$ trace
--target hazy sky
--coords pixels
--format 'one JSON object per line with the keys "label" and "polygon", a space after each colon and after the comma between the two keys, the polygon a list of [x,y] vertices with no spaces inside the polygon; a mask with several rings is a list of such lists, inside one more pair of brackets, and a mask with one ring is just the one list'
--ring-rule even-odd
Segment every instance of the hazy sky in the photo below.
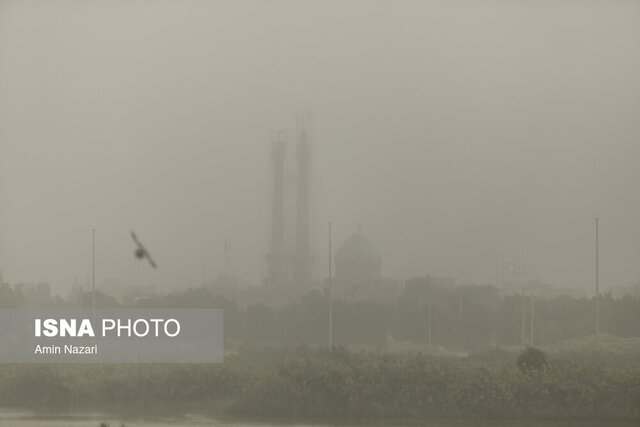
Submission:
{"label": "hazy sky", "polygon": [[[77,278],[83,282],[91,272],[91,228],[97,228],[97,282],[114,277],[126,284],[156,283],[164,287],[194,285],[223,271],[223,239],[233,240],[231,271],[256,284],[267,269],[263,258],[268,246],[269,139],[272,128],[293,127],[296,112],[313,109],[315,125],[316,227],[323,237],[327,220],[334,222],[334,242],[342,242],[359,224],[383,254],[383,275],[401,279],[427,274],[455,277],[457,283],[494,282],[497,254],[536,264],[541,280],[561,286],[593,286],[594,217],[601,217],[601,284],[620,285],[640,279],[640,1],[515,1],[511,0],[465,1],[184,1],[143,0],[60,1],[0,0],[0,268],[8,282],[48,281],[62,292]],[[161,266],[156,272],[134,259],[129,230],[135,230]],[[317,278],[326,274],[326,244],[318,239]]]}

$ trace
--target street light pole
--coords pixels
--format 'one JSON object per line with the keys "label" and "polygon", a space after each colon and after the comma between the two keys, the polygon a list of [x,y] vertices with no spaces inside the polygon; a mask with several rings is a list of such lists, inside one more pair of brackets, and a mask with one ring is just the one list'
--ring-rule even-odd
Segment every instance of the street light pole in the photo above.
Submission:
{"label": "street light pole", "polygon": [[430,277],[428,274],[426,278],[427,302],[426,303],[427,312],[428,336],[427,335],[428,348],[431,349],[432,343],[432,326],[431,322],[432,318],[431,313],[431,294],[430,281]]}
{"label": "street light pole", "polygon": [[93,316],[95,319],[96,301],[95,278],[95,227],[92,231],[92,306]]}
{"label": "street light pole", "polygon": [[521,308],[521,344],[522,346],[526,346],[526,304],[525,289],[524,285],[522,289]]}
{"label": "street light pole", "polygon": [[328,255],[329,257],[329,266],[328,289],[329,311],[329,347],[332,348],[333,346],[333,324],[332,301],[332,224],[330,221],[328,224],[328,229],[329,251]]}
{"label": "street light pole", "polygon": [[534,345],[534,297],[533,290],[531,294],[531,299],[530,303],[531,303],[530,324],[530,346],[533,347]]}
{"label": "street light pole", "polygon": [[596,340],[596,345],[598,352],[600,349],[599,335],[600,329],[600,320],[599,281],[599,218],[595,218],[595,234],[596,256],[595,276],[596,290],[596,330],[595,334]]}

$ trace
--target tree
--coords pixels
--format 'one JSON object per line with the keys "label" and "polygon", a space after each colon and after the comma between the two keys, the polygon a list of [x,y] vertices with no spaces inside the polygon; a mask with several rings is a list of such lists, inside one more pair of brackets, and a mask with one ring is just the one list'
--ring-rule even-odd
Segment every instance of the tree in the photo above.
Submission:
{"label": "tree", "polygon": [[521,371],[526,373],[542,371],[546,368],[548,364],[546,354],[541,350],[534,347],[527,347],[519,356],[517,360],[517,366]]}

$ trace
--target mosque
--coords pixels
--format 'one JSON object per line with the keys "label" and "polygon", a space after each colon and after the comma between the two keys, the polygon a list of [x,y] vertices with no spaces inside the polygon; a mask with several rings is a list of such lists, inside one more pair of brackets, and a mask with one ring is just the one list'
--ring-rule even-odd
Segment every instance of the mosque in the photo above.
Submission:
{"label": "mosque", "polygon": [[382,258],[379,251],[363,232],[362,226],[358,225],[357,230],[341,244],[335,254],[335,277],[332,292],[333,297],[338,300],[355,301],[384,301],[396,295],[397,288],[392,281],[386,280],[381,277]]}

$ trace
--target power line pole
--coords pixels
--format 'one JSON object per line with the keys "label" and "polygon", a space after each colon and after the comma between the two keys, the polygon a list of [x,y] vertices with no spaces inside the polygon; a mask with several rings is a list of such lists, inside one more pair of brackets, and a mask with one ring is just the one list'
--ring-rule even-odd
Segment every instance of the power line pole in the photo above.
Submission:
{"label": "power line pole", "polygon": [[596,345],[598,352],[600,349],[599,335],[600,329],[600,324],[599,289],[599,218],[595,218],[595,233],[596,255],[595,277],[596,289],[596,334],[595,332],[596,340]]}
{"label": "power line pole", "polygon": [[333,346],[333,326],[332,303],[332,224],[330,221],[328,224],[328,229],[329,251],[328,255],[329,257],[329,267],[328,286],[329,320],[329,347],[332,348]]}

